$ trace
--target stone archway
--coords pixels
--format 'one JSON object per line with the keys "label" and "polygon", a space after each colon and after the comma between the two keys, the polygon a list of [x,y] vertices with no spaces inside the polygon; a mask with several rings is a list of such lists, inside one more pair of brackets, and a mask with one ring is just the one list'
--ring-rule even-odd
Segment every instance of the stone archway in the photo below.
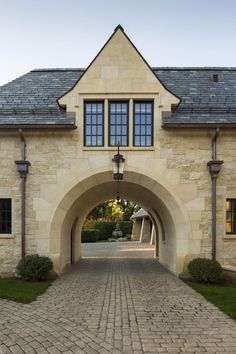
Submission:
{"label": "stone archway", "polygon": [[[121,196],[136,202],[144,208],[151,216],[159,235],[163,232],[165,233],[165,241],[159,236],[159,261],[174,273],[178,274],[182,272],[184,268],[185,258],[188,254],[188,244],[189,222],[183,206],[173,192],[168,190],[164,185],[143,174],[131,171],[126,171],[124,180],[120,185],[120,190]],[[88,177],[72,185],[57,206],[52,218],[50,228],[50,256],[54,259],[55,271],[60,275],[70,263],[71,253],[69,238],[73,226],[73,243],[74,245],[73,258],[76,263],[80,258],[81,229],[85,219],[90,210],[102,201],[109,199],[114,198],[116,187],[110,171],[106,171]]]}

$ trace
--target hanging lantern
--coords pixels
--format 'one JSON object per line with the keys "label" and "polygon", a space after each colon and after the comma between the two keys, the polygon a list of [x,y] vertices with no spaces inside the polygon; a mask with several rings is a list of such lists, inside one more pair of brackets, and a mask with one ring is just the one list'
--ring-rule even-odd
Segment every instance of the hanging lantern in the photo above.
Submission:
{"label": "hanging lantern", "polygon": [[115,155],[114,156],[112,160],[113,166],[113,179],[116,180],[121,180],[123,179],[124,165],[125,160],[123,156],[123,155],[120,154],[119,149],[119,144],[118,147],[118,153]]}

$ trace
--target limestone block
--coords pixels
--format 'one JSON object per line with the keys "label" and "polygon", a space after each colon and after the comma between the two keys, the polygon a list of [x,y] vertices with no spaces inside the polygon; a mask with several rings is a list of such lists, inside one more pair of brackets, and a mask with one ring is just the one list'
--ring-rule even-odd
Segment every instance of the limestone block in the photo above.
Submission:
{"label": "limestone block", "polygon": [[186,203],[196,198],[197,196],[197,186],[193,184],[185,184],[181,183],[176,187],[176,191],[183,202]]}
{"label": "limestone block", "polygon": [[34,210],[41,211],[50,210],[51,206],[51,203],[50,203],[44,199],[40,198],[34,198],[33,201],[33,206]]}
{"label": "limestone block", "polygon": [[197,240],[201,240],[202,238],[202,231],[200,230],[194,230],[191,232],[190,239]]}
{"label": "limestone block", "polygon": [[48,255],[49,253],[49,239],[47,238],[43,238],[45,239],[38,239],[37,242],[37,253],[41,255]]}
{"label": "limestone block", "polygon": [[188,209],[191,210],[204,210],[205,206],[205,199],[203,198],[195,198],[195,199],[185,204]]}

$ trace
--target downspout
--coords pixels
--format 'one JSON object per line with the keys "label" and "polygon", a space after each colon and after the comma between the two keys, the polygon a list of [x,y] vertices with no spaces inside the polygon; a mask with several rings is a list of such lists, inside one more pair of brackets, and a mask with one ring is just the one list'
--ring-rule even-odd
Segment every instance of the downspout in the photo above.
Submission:
{"label": "downspout", "polygon": [[26,160],[26,144],[25,139],[23,133],[21,129],[19,129],[19,133],[21,144],[21,160],[14,161],[17,166],[17,170],[19,173],[21,181],[21,255],[22,259],[26,254],[25,239],[25,210],[26,190],[26,180],[28,172],[28,167],[30,166],[30,162]]}
{"label": "downspout", "polygon": [[212,183],[211,194],[212,204],[211,202],[212,214],[212,223],[211,227],[212,231],[212,248],[211,255],[213,260],[216,260],[216,227],[217,221],[216,217],[217,211],[216,197],[217,193],[217,189],[216,180],[218,176],[221,169],[221,165],[223,164],[223,160],[217,160],[217,140],[220,130],[221,129],[217,128],[212,140],[212,160],[207,163],[211,177]]}
{"label": "downspout", "polygon": [[220,130],[221,129],[217,128],[214,136],[212,140],[212,160],[216,160],[217,154],[217,147],[216,142],[219,135]]}

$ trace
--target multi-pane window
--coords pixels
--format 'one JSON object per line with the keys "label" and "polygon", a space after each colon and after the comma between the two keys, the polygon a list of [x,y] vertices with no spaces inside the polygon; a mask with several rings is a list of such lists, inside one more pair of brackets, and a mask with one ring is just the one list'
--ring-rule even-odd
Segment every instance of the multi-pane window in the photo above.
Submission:
{"label": "multi-pane window", "polygon": [[11,226],[12,213],[12,208],[11,199],[0,199],[0,234],[11,234],[12,230],[11,231],[12,225]]}
{"label": "multi-pane window", "polygon": [[229,234],[236,234],[236,199],[227,199],[226,202],[226,233]]}
{"label": "multi-pane window", "polygon": [[104,144],[104,106],[103,102],[85,102],[84,109],[84,123],[85,121],[84,128],[85,129],[84,134],[85,146],[103,146]]}
{"label": "multi-pane window", "polygon": [[121,146],[128,146],[128,111],[129,109],[128,102],[109,102],[109,146],[117,146],[118,144]]}
{"label": "multi-pane window", "polygon": [[134,146],[152,146],[153,144],[153,102],[137,101],[138,102],[134,102]]}

